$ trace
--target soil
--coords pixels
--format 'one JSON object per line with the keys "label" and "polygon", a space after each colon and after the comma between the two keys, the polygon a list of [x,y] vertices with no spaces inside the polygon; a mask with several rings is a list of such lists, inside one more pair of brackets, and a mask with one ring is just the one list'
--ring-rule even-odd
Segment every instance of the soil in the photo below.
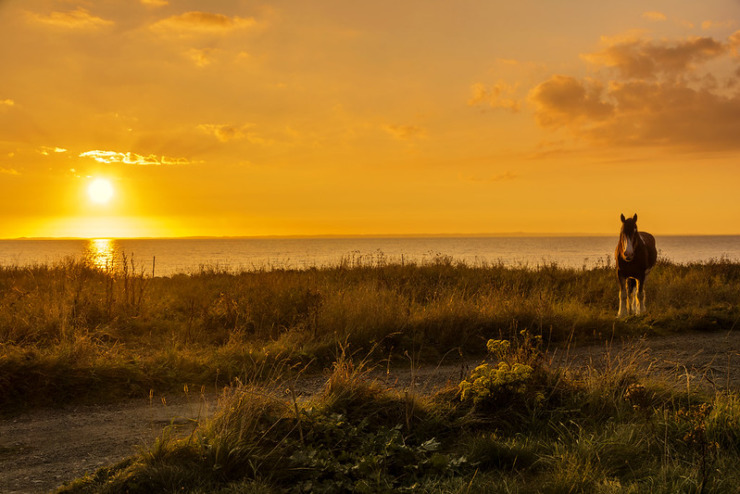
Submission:
{"label": "soil", "polygon": [[[38,493],[52,491],[64,483],[115,463],[151,445],[167,425],[174,425],[175,435],[186,436],[194,430],[199,420],[211,416],[218,407],[218,393],[187,394],[183,391],[179,396],[157,396],[116,404],[35,410],[12,418],[0,419],[0,493]],[[632,364],[638,365],[654,374],[659,374],[683,389],[740,390],[740,330],[709,333],[687,334],[620,343],[551,350],[549,355],[554,364],[577,368]],[[390,387],[407,390],[412,385],[417,393],[430,393],[445,386],[457,383],[478,361],[459,364],[397,369],[377,369],[368,375]],[[327,379],[324,375],[313,375],[295,382],[294,390],[302,400],[320,391]]]}

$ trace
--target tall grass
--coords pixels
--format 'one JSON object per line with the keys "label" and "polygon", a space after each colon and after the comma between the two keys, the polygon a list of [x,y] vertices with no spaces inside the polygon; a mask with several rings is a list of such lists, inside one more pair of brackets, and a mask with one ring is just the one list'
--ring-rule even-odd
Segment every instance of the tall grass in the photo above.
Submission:
{"label": "tall grass", "polygon": [[440,257],[421,264],[388,264],[381,259],[348,261],[331,268],[300,270],[265,270],[235,273],[206,268],[195,274],[153,278],[128,260],[114,271],[71,260],[59,264],[0,268],[0,408],[83,399],[138,395],[152,388],[181,388],[183,384],[225,384],[237,377],[243,382],[252,379],[268,361],[327,366],[339,345],[349,345],[355,350],[375,348],[379,359],[411,353],[419,358],[439,361],[444,355],[479,354],[487,338],[512,336],[525,328],[551,342],[589,340],[639,334],[733,327],[740,315],[740,264],[723,261],[686,265],[661,262],[651,273],[647,287],[648,316],[616,321],[617,289],[614,271],[608,268],[568,269],[552,265],[510,268],[499,264],[465,265]]}
{"label": "tall grass", "polygon": [[365,361],[356,364],[346,353],[339,355],[322,395],[301,404],[265,393],[263,387],[237,386],[225,391],[218,415],[202,424],[189,438],[175,440],[166,433],[150,449],[62,488],[64,493],[213,492],[231,493],[282,492],[414,492],[631,493],[638,492],[681,493],[735,493],[740,479],[740,403],[735,393],[698,397],[669,390],[640,371],[639,352],[617,356],[589,373],[568,375],[548,364],[526,331],[524,339],[512,340],[511,350],[498,355],[511,371],[518,365],[533,369],[521,382],[493,379],[478,388],[475,400],[452,387],[432,397],[415,396],[415,413],[409,418],[409,396],[367,380]]}

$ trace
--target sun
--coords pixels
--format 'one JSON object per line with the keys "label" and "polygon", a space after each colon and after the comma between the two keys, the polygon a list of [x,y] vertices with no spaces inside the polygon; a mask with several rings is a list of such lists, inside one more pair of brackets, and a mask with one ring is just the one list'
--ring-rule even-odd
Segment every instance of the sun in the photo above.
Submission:
{"label": "sun", "polygon": [[98,204],[106,204],[111,200],[114,194],[114,190],[110,180],[103,178],[95,178],[88,186],[87,191],[91,201]]}

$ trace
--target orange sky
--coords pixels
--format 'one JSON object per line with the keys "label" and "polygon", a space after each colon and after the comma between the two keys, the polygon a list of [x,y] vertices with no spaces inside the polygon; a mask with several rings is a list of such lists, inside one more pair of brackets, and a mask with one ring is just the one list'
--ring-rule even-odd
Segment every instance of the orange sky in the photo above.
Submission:
{"label": "orange sky", "polygon": [[[641,229],[661,234],[739,234],[740,225],[740,2],[679,0],[603,2],[576,0],[503,2],[487,0],[421,0],[357,2],[342,0],[212,1],[166,0],[0,0],[0,238],[27,236],[134,236],[485,233],[614,233],[619,227],[619,213],[639,213]],[[88,198],[87,186],[100,176],[113,182],[114,197],[101,205]]]}

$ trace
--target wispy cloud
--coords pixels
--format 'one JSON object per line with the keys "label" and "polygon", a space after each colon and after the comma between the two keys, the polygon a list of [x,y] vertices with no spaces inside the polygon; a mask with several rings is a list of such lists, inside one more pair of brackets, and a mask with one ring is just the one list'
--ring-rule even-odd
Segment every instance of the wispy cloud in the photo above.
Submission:
{"label": "wispy cloud", "polygon": [[63,148],[57,147],[42,146],[39,150],[39,153],[45,156],[48,156],[53,153],[58,154],[67,152],[67,149]]}
{"label": "wispy cloud", "polygon": [[184,165],[192,163],[188,158],[176,158],[164,156],[159,156],[152,154],[146,156],[131,152],[121,152],[97,150],[92,150],[80,154],[79,157],[87,157],[99,162],[108,164],[117,163],[146,166],[147,165],[153,166],[164,165]]}
{"label": "wispy cloud", "polygon": [[493,108],[501,108],[510,110],[514,112],[520,111],[521,107],[520,101],[516,98],[517,86],[508,84],[504,82],[500,81],[491,86],[487,86],[481,83],[476,83],[471,86],[471,97],[468,101],[468,106],[473,106],[484,105]]}
{"label": "wispy cloud", "polygon": [[614,39],[604,37],[601,42],[606,45],[602,51],[594,53],[582,55],[583,59],[591,63],[616,69],[622,77],[633,78],[653,78],[663,75],[678,75],[694,69],[698,65],[725,54],[728,50],[729,45],[709,37],[693,37],[673,42],[663,40],[659,41],[641,38],[629,39],[618,38]]}
{"label": "wispy cloud", "polygon": [[425,138],[426,134],[425,130],[421,127],[413,125],[386,125],[382,128],[393,137],[400,140],[410,140],[414,139]]}
{"label": "wispy cloud", "polygon": [[663,13],[658,11],[647,11],[642,14],[642,17],[649,20],[659,22],[665,21],[667,20],[667,16]]}
{"label": "wispy cloud", "polygon": [[114,22],[91,14],[88,10],[78,6],[76,10],[64,12],[53,12],[48,15],[45,15],[33,12],[27,12],[28,18],[39,24],[75,30],[96,30],[114,25]]}
{"label": "wispy cloud", "polygon": [[250,28],[256,25],[257,21],[253,18],[231,17],[225,15],[196,11],[193,11],[170,17],[161,20],[151,25],[150,29],[158,34],[171,35],[225,34],[237,30]]}
{"label": "wispy cloud", "polygon": [[7,175],[17,176],[21,174],[16,170],[11,168],[6,168],[0,167],[0,174]]}
{"label": "wispy cloud", "polygon": [[740,56],[740,31],[737,31],[731,35],[728,40],[730,48],[734,56]]}
{"label": "wispy cloud", "polygon": [[498,174],[486,175],[478,175],[460,176],[461,179],[466,181],[482,183],[491,183],[502,182],[514,180],[519,176],[510,171],[506,171],[506,172]]}
{"label": "wispy cloud", "polygon": [[186,56],[197,66],[202,68],[208,66],[214,61],[212,56],[213,50],[209,49],[198,49],[194,48],[186,51]]}
{"label": "wispy cloud", "polygon": [[4,106],[9,107],[11,107],[15,105],[15,104],[14,100],[10,99],[6,99],[4,100],[0,100],[0,107]]}
{"label": "wispy cloud", "polygon": [[140,4],[150,7],[161,7],[169,5],[169,2],[166,0],[140,0]]}
{"label": "wispy cloud", "polygon": [[247,124],[242,125],[218,124],[202,124],[198,126],[198,129],[222,142],[226,142],[238,140],[245,140],[253,144],[267,145],[273,143],[268,139],[264,138],[254,131],[255,124]]}
{"label": "wispy cloud", "polygon": [[717,21],[707,20],[702,22],[701,25],[702,30],[723,29],[732,28],[736,23],[735,21],[730,19],[730,20]]}

